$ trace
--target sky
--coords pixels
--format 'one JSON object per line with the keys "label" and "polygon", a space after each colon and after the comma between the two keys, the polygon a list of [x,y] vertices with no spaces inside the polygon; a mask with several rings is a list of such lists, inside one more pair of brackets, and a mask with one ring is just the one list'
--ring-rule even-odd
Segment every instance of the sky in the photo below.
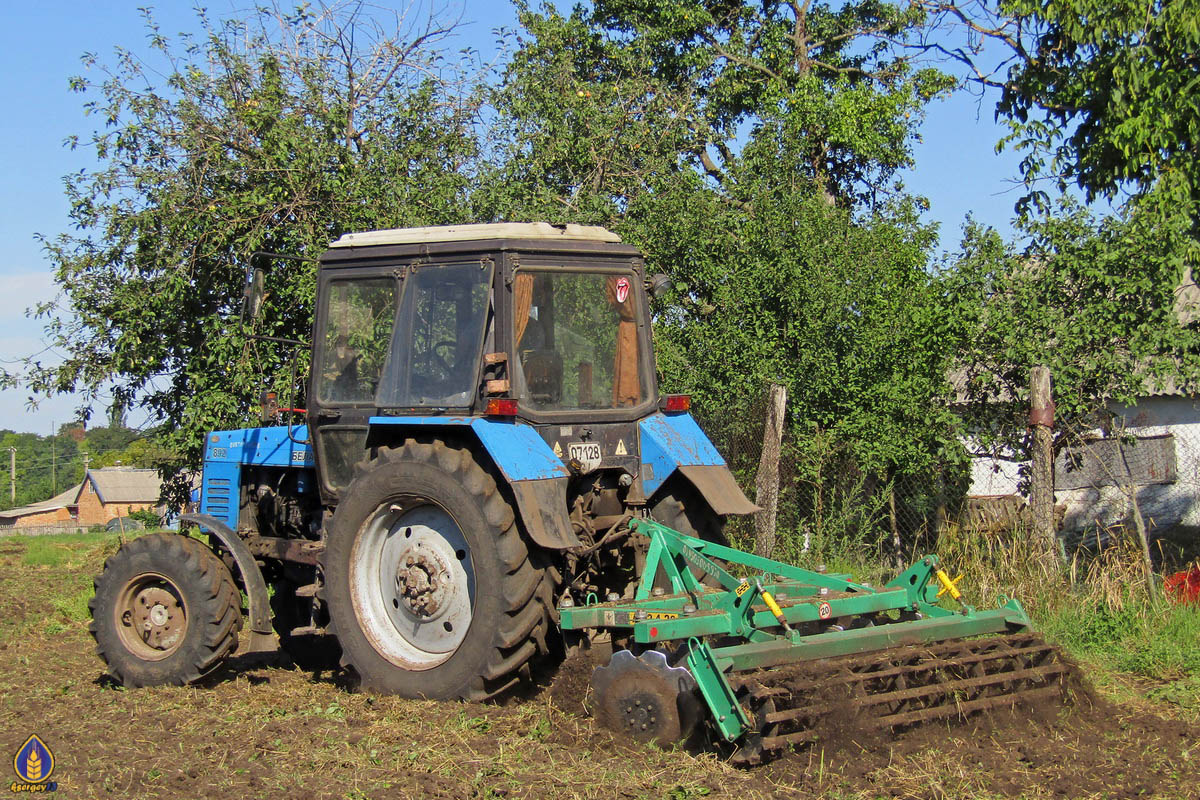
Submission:
{"label": "sky", "polygon": [[[0,259],[0,366],[14,367],[22,358],[38,353],[44,359],[56,358],[43,339],[44,320],[28,319],[27,309],[57,296],[50,266],[37,236],[52,238],[69,230],[68,206],[63,189],[63,176],[94,165],[84,150],[69,151],[62,143],[69,135],[90,133],[95,122],[83,116],[82,96],[68,91],[68,78],[81,73],[80,56],[91,51],[105,60],[117,44],[135,50],[146,42],[139,6],[150,5],[164,33],[195,29],[190,1],[44,0],[31,4],[9,0],[0,11],[0,73],[9,77],[0,84],[0,106],[9,109],[0,131],[0,170],[6,191],[0,192],[0,240],[6,243],[6,257]],[[995,145],[1005,131],[994,122],[994,96],[981,99],[961,92],[930,107],[915,153],[916,167],[902,176],[908,190],[930,199],[929,220],[940,223],[943,248],[956,245],[964,216],[969,212],[979,221],[1009,233],[1019,157],[1011,152],[996,154]],[[74,418],[79,399],[69,396],[42,398],[31,408],[27,390],[0,390],[0,428],[46,434]],[[494,28],[515,27],[515,12],[505,0],[451,0],[451,6],[462,11],[461,47],[474,47],[486,62],[498,53]],[[205,4],[211,16],[225,16],[251,4],[229,0],[212,0]],[[107,408],[94,408],[93,425],[106,419]],[[135,412],[129,415],[130,425],[145,422]]]}

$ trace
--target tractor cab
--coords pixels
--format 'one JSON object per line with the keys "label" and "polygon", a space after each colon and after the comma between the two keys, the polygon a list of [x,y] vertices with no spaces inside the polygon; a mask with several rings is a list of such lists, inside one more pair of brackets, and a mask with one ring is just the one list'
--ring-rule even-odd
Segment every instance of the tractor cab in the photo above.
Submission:
{"label": "tractor cab", "polygon": [[[354,464],[363,458],[374,418],[389,417],[423,425],[470,417],[491,417],[531,424],[547,432],[547,444],[567,466],[572,442],[577,463],[593,472],[609,456],[637,457],[635,421],[656,412],[658,399],[642,264],[640,253],[603,228],[536,223],[386,231],[346,235],[321,258],[310,415],[323,491],[334,498],[349,482]],[[606,447],[601,434],[613,426],[626,430]]]}

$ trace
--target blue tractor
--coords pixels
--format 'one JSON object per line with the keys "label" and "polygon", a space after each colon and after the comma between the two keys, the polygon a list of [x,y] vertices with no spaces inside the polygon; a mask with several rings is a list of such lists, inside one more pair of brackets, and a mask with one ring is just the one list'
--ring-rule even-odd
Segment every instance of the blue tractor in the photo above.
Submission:
{"label": "blue tractor", "polygon": [[[666,742],[702,736],[734,745],[734,757],[748,764],[815,740],[827,717],[852,718],[865,728],[898,728],[1070,695],[1071,670],[1035,632],[1017,599],[1001,597],[995,609],[976,611],[932,554],[880,587],[728,548],[721,533],[726,516],[756,511],[688,412],[688,398],[658,393],[646,292],[666,280],[644,275],[640,253],[603,229],[542,224],[504,224],[382,231],[342,236],[320,259],[306,423],[210,433],[206,443],[199,512],[181,517],[208,534],[208,541],[173,533],[134,538],[106,562],[91,603],[93,635],[112,675],[129,686],[190,683],[213,670],[244,641],[249,651],[271,651],[316,636],[335,637],[344,664],[366,689],[415,697],[487,699],[502,693],[576,646],[595,646],[600,664],[590,677],[597,719],[624,736]],[[267,398],[264,417],[290,415]],[[243,592],[250,631],[243,638]]]}
{"label": "blue tractor", "polygon": [[245,592],[249,631],[241,649],[268,651],[309,636],[332,636],[363,688],[411,696],[481,700],[498,695],[565,650],[558,608],[594,599],[632,598],[644,569],[649,541],[628,523],[647,518],[703,540],[721,542],[724,517],[755,512],[721,457],[688,413],[688,397],[661,395],[656,382],[647,292],[666,280],[645,275],[640,252],[602,228],[536,223],[389,230],[345,235],[320,256],[306,423],[212,432],[206,441],[200,509],[182,518],[207,533],[210,543],[175,534],[144,535],[121,547],[97,578],[91,630],[112,675],[129,686],[191,683],[212,670],[237,648]]}

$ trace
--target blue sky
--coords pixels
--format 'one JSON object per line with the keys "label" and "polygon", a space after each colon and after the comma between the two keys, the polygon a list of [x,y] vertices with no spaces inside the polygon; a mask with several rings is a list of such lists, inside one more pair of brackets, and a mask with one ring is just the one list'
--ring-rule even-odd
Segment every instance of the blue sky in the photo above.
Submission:
{"label": "blue sky", "polygon": [[[45,350],[41,321],[26,319],[26,309],[55,296],[50,267],[34,234],[51,237],[68,229],[68,207],[63,191],[62,176],[92,165],[86,151],[70,151],[61,145],[67,136],[92,131],[94,121],[83,117],[81,96],[67,91],[68,78],[81,72],[80,55],[92,51],[106,61],[116,44],[137,50],[146,42],[139,6],[150,4],[165,34],[195,27],[191,2],[118,2],[114,0],[42,0],[36,3],[7,2],[0,14],[0,69],[7,78],[0,87],[0,106],[10,110],[0,132],[0,174],[5,175],[5,191],[0,194],[0,230],[8,255],[0,261],[0,359],[7,363]],[[995,154],[995,144],[1004,132],[993,120],[994,97],[977,98],[962,92],[931,107],[915,152],[917,167],[903,177],[909,190],[930,198],[929,219],[941,223],[943,247],[955,245],[965,213],[1004,231],[1010,230],[1018,157],[1012,153]],[[28,407],[28,391],[0,391],[0,428],[45,433],[73,418],[77,401],[69,396],[42,399],[35,410]],[[497,52],[493,28],[515,26],[514,10],[503,0],[466,0],[453,7],[462,9],[461,45],[475,47],[487,61]],[[212,16],[222,16],[245,7],[249,3],[213,0],[205,5]],[[107,410],[97,407],[93,419],[103,421]]]}

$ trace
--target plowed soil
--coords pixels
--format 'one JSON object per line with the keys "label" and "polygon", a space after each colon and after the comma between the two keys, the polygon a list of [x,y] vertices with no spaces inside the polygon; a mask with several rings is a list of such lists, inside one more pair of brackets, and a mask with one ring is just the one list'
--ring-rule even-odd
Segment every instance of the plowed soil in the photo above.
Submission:
{"label": "plowed soil", "polygon": [[650,798],[735,797],[840,798],[1194,798],[1200,795],[1200,750],[1195,721],[1163,719],[1148,704],[1116,705],[1081,689],[1070,704],[996,713],[966,724],[928,725],[894,736],[862,731],[851,725],[827,731],[821,743],[752,769],[734,768],[717,753],[666,752],[616,739],[592,723],[584,704],[590,667],[585,656],[570,660],[538,690],[502,705],[439,703],[350,693],[343,675],[325,667],[270,666],[242,657],[201,687],[125,690],[106,680],[86,630],[86,602],[92,577],[116,544],[108,538],[65,543],[59,558],[29,560],[26,539],[0,539],[0,764],[4,764],[30,733],[37,733],[53,750],[60,797],[270,798]]}

